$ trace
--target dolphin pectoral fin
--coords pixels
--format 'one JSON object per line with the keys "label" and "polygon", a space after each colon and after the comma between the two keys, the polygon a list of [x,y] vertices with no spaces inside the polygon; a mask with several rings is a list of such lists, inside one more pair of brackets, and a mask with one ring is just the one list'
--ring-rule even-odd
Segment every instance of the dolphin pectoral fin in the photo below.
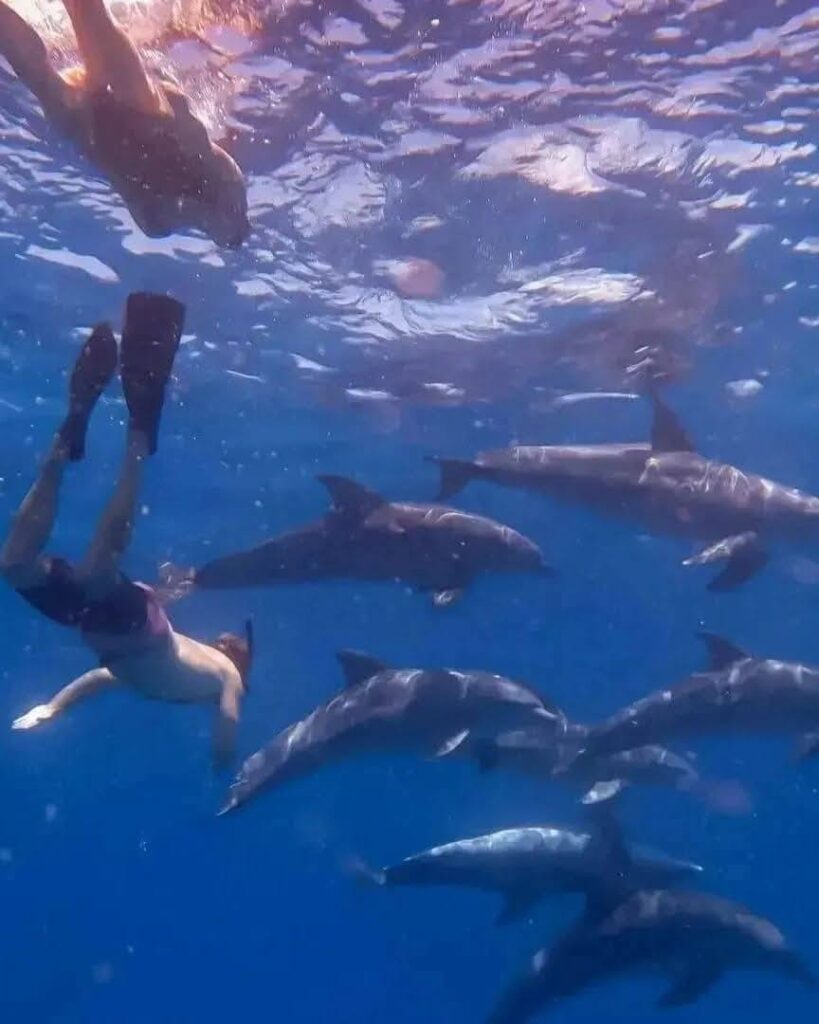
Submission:
{"label": "dolphin pectoral fin", "polygon": [[652,449],[659,452],[696,452],[695,447],[676,415],[656,394],[652,394],[651,399],[653,406],[653,419],[650,438]]}
{"label": "dolphin pectoral fin", "polygon": [[721,968],[706,964],[697,964],[692,966],[682,974],[660,998],[657,1003],[657,1007],[662,1009],[679,1007],[691,1004],[697,1000],[721,978],[722,972]]}
{"label": "dolphin pectoral fin", "polygon": [[802,735],[798,740],[795,747],[794,756],[799,761],[806,760],[819,754],[819,732],[809,732]]}
{"label": "dolphin pectoral fin", "polygon": [[619,795],[628,785],[627,781],[619,779],[614,779],[598,781],[587,791],[581,799],[581,803],[587,806],[603,803],[612,799]]}
{"label": "dolphin pectoral fin", "polygon": [[465,729],[446,740],[435,752],[435,758],[444,758],[453,754],[463,746],[469,737],[469,730]]}
{"label": "dolphin pectoral fin", "polygon": [[433,591],[432,604],[437,608],[449,607],[458,602],[462,597],[464,592],[462,588],[453,588]]}
{"label": "dolphin pectoral fin", "polygon": [[388,503],[380,494],[344,476],[323,474],[317,476],[317,480],[324,485],[329,493],[335,512],[356,519],[365,519],[372,511]]}
{"label": "dolphin pectoral fin", "polygon": [[508,890],[504,893],[504,903],[494,921],[496,927],[502,927],[518,920],[528,912],[541,898],[541,893],[531,888],[522,887]]}
{"label": "dolphin pectoral fin", "polygon": [[444,501],[459,493],[472,479],[474,468],[470,462],[462,460],[433,457],[428,457],[427,461],[436,464],[439,468],[441,477],[439,489],[436,496],[436,501]]}
{"label": "dolphin pectoral fin", "polygon": [[365,653],[353,650],[346,649],[337,652],[336,657],[340,665],[348,687],[357,685],[362,682],[381,672],[386,671],[389,667],[386,663]]}
{"label": "dolphin pectoral fin", "polygon": [[706,644],[709,660],[709,669],[719,671],[726,669],[736,662],[749,658],[748,654],[731,642],[720,635],[700,630],[697,635]]}
{"label": "dolphin pectoral fin", "polygon": [[718,562],[726,562],[725,566],[708,585],[707,590],[715,592],[723,592],[735,589],[744,584],[763,568],[769,559],[769,555],[755,532],[750,531],[724,538],[683,562],[685,566],[712,564]]}

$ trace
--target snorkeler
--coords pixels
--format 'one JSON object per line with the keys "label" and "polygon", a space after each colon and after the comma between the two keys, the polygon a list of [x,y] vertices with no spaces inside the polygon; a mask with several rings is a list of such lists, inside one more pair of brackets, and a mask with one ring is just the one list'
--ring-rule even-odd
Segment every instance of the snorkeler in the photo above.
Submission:
{"label": "snorkeler", "polygon": [[245,639],[228,633],[207,645],[173,631],[156,593],[145,584],[132,582],[120,570],[120,561],[130,541],[144,463],[155,452],[165,390],[182,331],[184,307],[171,297],[136,292],[128,298],[120,355],[122,386],[129,414],[126,449],[120,477],[83,562],[75,566],[60,558],[43,554],[56,518],[61,481],[67,465],[84,457],[87,426],[94,406],[117,370],[117,344],[109,324],[98,324],[83,347],[71,376],[69,413],[54,438],[39,476],[20,507],[0,554],[0,571],[21,596],[51,620],[79,630],[83,639],[99,658],[100,664],[12,723],[14,729],[30,729],[56,716],[77,701],[115,686],[129,686],[148,697],[183,702],[215,702],[217,709],[214,737],[214,758],[220,764],[232,756],[241,703],[252,656],[252,636],[249,623]]}
{"label": "snorkeler", "polygon": [[109,13],[103,0],[63,0],[75,32],[84,67],[60,73],[51,65],[43,40],[4,0],[0,0],[0,53],[40,102],[47,118],[70,138],[113,183],[139,227],[148,236],[161,237],[189,227],[200,229],[221,246],[239,247],[249,235],[246,188],[239,165],[220,147],[212,143],[203,124],[191,112],[185,95],[169,82],[152,79],[130,39]]}

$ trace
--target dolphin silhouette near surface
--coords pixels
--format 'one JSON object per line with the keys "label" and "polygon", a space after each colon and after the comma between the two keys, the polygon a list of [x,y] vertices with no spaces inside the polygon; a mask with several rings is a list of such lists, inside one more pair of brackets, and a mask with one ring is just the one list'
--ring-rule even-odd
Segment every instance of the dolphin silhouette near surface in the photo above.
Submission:
{"label": "dolphin silhouette near surface", "polygon": [[703,735],[727,734],[792,735],[798,738],[797,752],[800,757],[810,756],[819,751],[819,669],[801,664],[751,657],[730,642],[713,634],[701,634],[710,652],[710,670],[693,675],[676,686],[655,692],[623,709],[589,730],[579,754],[566,762],[565,769],[572,772],[594,763],[601,757],[646,744],[664,744],[675,740]]}
{"label": "dolphin silhouette near surface", "polygon": [[436,458],[441,471],[440,501],[449,498],[475,479],[537,492],[584,506],[633,523],[655,534],[678,536],[707,543],[705,549],[684,561],[684,565],[724,564],[708,588],[719,592],[739,587],[758,572],[769,560],[768,542],[783,540],[819,544],[819,498],[700,455],[674,413],[656,396],[652,396],[654,415],[650,444],[611,444],[576,446],[518,446],[481,453],[472,461]]}
{"label": "dolphin silhouette near surface", "polygon": [[504,730],[537,722],[560,732],[566,728],[565,718],[559,710],[523,684],[485,672],[447,670],[395,669],[361,652],[343,651],[338,655],[348,684],[345,690],[300,721],[288,727],[244,762],[220,814],[232,810],[266,789],[309,774],[329,763],[369,753],[411,752],[446,756],[472,736],[493,735]]}
{"label": "dolphin silhouette near surface", "polygon": [[690,1005],[702,997],[731,969],[771,971],[815,989],[817,980],[801,956],[790,947],[777,927],[736,903],[707,894],[680,890],[661,889],[637,891],[601,914],[592,913],[533,958],[528,972],[510,987],[488,1019],[488,1024],[521,1024],[559,1002],[605,980],[627,974],[659,971],[668,973],[674,980],[658,1002],[660,1009]]}
{"label": "dolphin silhouette near surface", "polygon": [[495,924],[503,925],[519,919],[545,896],[558,893],[580,893],[593,901],[613,885],[625,890],[668,885],[675,881],[697,875],[703,870],[699,865],[663,855],[639,846],[624,846],[618,834],[613,842],[609,830],[593,828],[589,831],[552,826],[512,828],[435,847],[376,871],[357,865],[356,874],[375,885],[388,887],[425,886],[458,886],[501,893],[503,904]]}
{"label": "dolphin silhouette near surface", "polygon": [[516,531],[488,518],[438,505],[389,502],[374,491],[342,476],[319,476],[332,498],[332,510],[323,518],[244,551],[213,560],[193,573],[192,584],[203,589],[264,586],[280,583],[336,579],[397,580],[433,594],[436,605],[448,604],[484,572],[529,572],[551,575],[536,544]]}

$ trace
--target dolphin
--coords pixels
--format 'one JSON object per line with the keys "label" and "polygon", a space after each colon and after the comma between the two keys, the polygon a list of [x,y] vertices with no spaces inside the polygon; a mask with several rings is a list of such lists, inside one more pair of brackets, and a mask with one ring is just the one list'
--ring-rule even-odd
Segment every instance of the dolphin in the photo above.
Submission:
{"label": "dolphin", "polygon": [[483,773],[501,767],[537,778],[556,781],[586,790],[581,799],[582,804],[590,805],[609,801],[630,787],[645,786],[672,789],[704,801],[711,809],[728,814],[745,814],[751,809],[751,799],[745,788],[735,780],[703,779],[691,759],[658,744],[649,744],[590,757],[585,761],[578,757],[589,737],[591,726],[569,723],[564,734],[557,736],[537,726],[531,726],[472,741],[464,751],[474,758]]}
{"label": "dolphin", "polygon": [[535,954],[527,973],[509,988],[488,1020],[488,1024],[522,1024],[536,1013],[605,979],[631,973],[660,970],[671,975],[672,984],[657,1002],[660,1009],[689,1005],[698,1000],[731,969],[770,970],[815,989],[817,980],[805,962],[787,943],[781,932],[769,921],[728,900],[702,893],[659,889],[634,892],[602,914],[588,915],[553,944]]}
{"label": "dolphin", "polygon": [[658,691],[624,708],[600,724],[591,728],[578,755],[568,760],[564,767],[569,773],[586,768],[600,757],[645,744],[670,742],[681,738],[706,734],[794,734],[798,736],[797,753],[802,759],[819,751],[819,669],[801,664],[751,657],[729,641],[714,634],[702,633],[710,654],[709,670],[691,676],[675,687]]}
{"label": "dolphin", "polygon": [[700,873],[703,869],[697,864],[664,856],[639,846],[625,847],[617,835],[613,850],[611,835],[598,829],[586,831],[553,826],[512,828],[435,847],[376,871],[358,863],[354,869],[361,879],[379,886],[407,886],[430,885],[460,886],[501,893],[503,905],[495,924],[504,925],[520,918],[545,896],[557,893],[580,893],[593,900],[612,884],[629,889],[661,886]]}
{"label": "dolphin", "polygon": [[368,655],[344,650],[338,656],[348,684],[345,690],[300,721],[288,727],[244,762],[220,813],[234,809],[265,789],[308,774],[328,763],[365,753],[404,751],[447,756],[473,736],[489,735],[520,725],[538,723],[562,732],[566,721],[561,711],[524,685],[498,675],[476,671],[395,669]]}
{"label": "dolphin", "polygon": [[611,444],[576,446],[519,446],[481,453],[472,461],[435,458],[441,470],[440,500],[451,497],[474,479],[534,491],[586,506],[633,523],[651,532],[705,542],[708,546],[683,562],[687,565],[725,563],[708,587],[715,591],[731,590],[745,583],[765,565],[769,557],[768,542],[782,539],[800,543],[819,541],[819,498],[699,455],[676,415],[654,394],[654,415],[650,444]]}
{"label": "dolphin", "polygon": [[400,580],[420,590],[431,592],[437,605],[448,605],[482,572],[518,571],[551,574],[537,545],[511,528],[484,517],[438,505],[389,502],[375,492],[347,478],[325,475],[318,478],[332,497],[332,510],[322,519],[272,539],[252,549],[212,560],[192,574],[192,585],[204,588],[263,586],[275,583],[350,578],[372,580]]}
{"label": "dolphin", "polygon": [[590,787],[582,799],[586,805],[609,800],[631,785],[645,785],[674,788],[683,791],[696,791],[702,782],[692,761],[660,745],[647,745],[594,758],[572,767],[572,756],[582,750],[591,727],[574,723],[568,724],[564,733],[558,736],[538,726],[531,726],[473,740],[464,751],[474,758],[483,773],[499,768],[514,770],[541,779],[555,779],[573,786]]}

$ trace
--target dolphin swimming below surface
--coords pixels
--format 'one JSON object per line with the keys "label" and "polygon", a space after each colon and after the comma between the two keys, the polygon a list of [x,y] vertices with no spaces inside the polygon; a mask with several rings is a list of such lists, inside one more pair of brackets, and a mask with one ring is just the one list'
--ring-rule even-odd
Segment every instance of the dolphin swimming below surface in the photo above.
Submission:
{"label": "dolphin swimming below surface", "polygon": [[504,769],[586,790],[581,801],[587,805],[608,801],[635,785],[672,789],[704,801],[712,810],[730,814],[744,814],[751,810],[751,800],[745,788],[735,780],[703,779],[691,759],[655,743],[589,757],[586,761],[576,758],[588,740],[591,727],[570,722],[564,734],[558,735],[536,726],[513,730],[496,736],[477,739],[464,747],[463,752],[474,758],[482,772]]}
{"label": "dolphin swimming below surface", "polygon": [[535,954],[527,973],[509,988],[488,1020],[488,1024],[522,1024],[535,1014],[604,980],[625,974],[659,970],[672,975],[672,984],[658,1002],[660,1008],[687,1006],[698,1000],[731,969],[770,970],[815,989],[816,979],[802,958],[787,943],[783,935],[771,922],[730,901],[702,893],[670,890],[643,890],[630,895],[600,915],[588,915],[553,944]]}
{"label": "dolphin swimming below surface", "polygon": [[435,847],[376,871],[358,864],[356,874],[377,886],[460,886],[501,893],[504,902],[496,921],[499,926],[517,920],[548,894],[581,893],[593,901],[601,887],[604,891],[614,882],[619,888],[634,889],[662,886],[701,873],[700,865],[664,856],[639,846],[623,847],[623,858],[611,853],[609,837],[604,833],[548,826],[512,828]]}
{"label": "dolphin swimming below surface", "polygon": [[766,542],[782,540],[819,545],[819,498],[700,455],[672,411],[657,397],[653,395],[654,417],[650,444],[603,444],[580,446],[519,446],[481,453],[472,461],[435,457],[441,471],[440,501],[453,496],[473,479],[534,491],[578,504],[633,523],[653,533],[703,541],[709,546],[683,563],[687,565],[726,563],[709,585],[710,590],[728,590],[743,584],[764,566],[769,556]]}
{"label": "dolphin swimming below surface", "polygon": [[710,651],[710,670],[692,675],[677,686],[655,692],[628,706],[589,730],[579,754],[567,761],[565,768],[571,772],[595,763],[599,757],[646,744],[663,744],[686,737],[719,734],[793,735],[798,737],[797,753],[804,758],[819,751],[819,669],[796,663],[751,657],[725,639],[712,634],[701,634]]}
{"label": "dolphin swimming below surface", "polygon": [[448,604],[484,572],[529,572],[551,575],[538,546],[511,528],[481,516],[438,505],[388,502],[375,492],[341,476],[323,476],[318,478],[329,491],[334,507],[321,519],[245,551],[212,560],[192,574],[193,585],[202,588],[228,588],[347,578],[371,580],[398,580],[433,594],[436,605]]}
{"label": "dolphin swimming below surface", "polygon": [[288,727],[244,762],[221,813],[237,808],[262,790],[311,773],[326,764],[362,754],[401,751],[446,756],[472,736],[491,735],[509,728],[537,723],[563,732],[566,722],[561,712],[523,684],[485,672],[445,670],[395,669],[360,652],[344,651],[338,655],[347,680],[347,689],[300,721]]}

